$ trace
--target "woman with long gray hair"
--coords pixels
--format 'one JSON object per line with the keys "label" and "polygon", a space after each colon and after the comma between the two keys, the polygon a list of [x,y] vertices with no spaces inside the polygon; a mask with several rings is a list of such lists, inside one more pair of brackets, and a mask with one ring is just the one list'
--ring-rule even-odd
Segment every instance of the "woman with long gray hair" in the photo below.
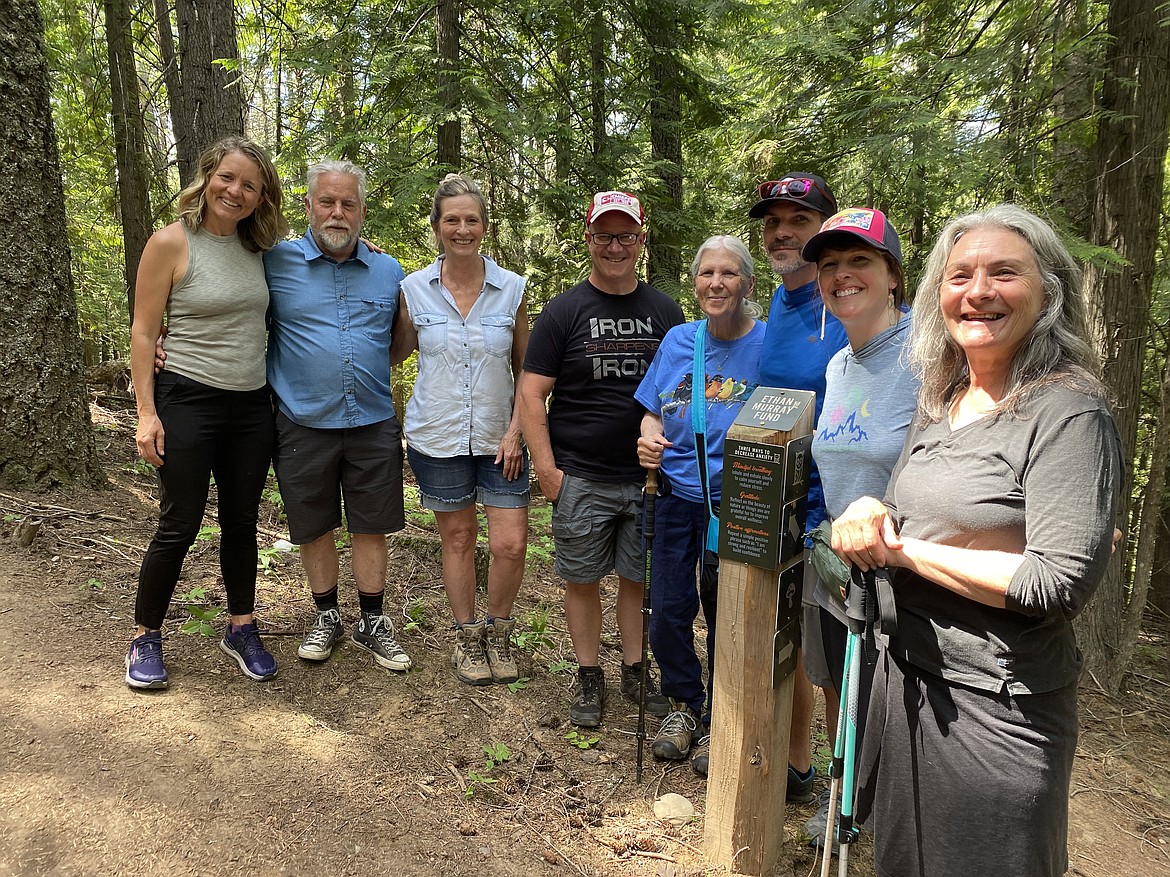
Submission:
{"label": "woman with long gray hair", "polygon": [[1041,219],[1011,204],[952,220],[936,242],[917,293],[910,356],[922,379],[918,410],[883,501],[869,496],[855,501],[833,525],[833,547],[846,560],[867,569],[889,566],[897,604],[897,629],[879,655],[861,760],[862,797],[871,799],[876,871],[881,876],[1013,874],[1019,877],[1050,877],[1066,873],[1069,785],[1077,735],[1076,694],[1082,660],[1071,625],[1105,575],[1124,475],[1121,446],[1087,335],[1079,267],[1054,231]]}

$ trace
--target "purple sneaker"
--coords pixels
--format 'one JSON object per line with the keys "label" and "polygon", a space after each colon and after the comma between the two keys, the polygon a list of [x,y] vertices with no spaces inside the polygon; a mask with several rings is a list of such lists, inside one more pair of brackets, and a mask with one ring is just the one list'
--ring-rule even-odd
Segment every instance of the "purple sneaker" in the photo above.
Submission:
{"label": "purple sneaker", "polygon": [[275,660],[262,644],[257,627],[253,622],[234,629],[230,623],[220,646],[221,650],[236,660],[244,674],[253,680],[262,681],[272,678],[277,674],[277,665]]}
{"label": "purple sneaker", "polygon": [[132,641],[125,658],[125,682],[129,687],[139,689],[166,689],[169,681],[162,655],[162,638],[161,631],[155,630],[146,632]]}

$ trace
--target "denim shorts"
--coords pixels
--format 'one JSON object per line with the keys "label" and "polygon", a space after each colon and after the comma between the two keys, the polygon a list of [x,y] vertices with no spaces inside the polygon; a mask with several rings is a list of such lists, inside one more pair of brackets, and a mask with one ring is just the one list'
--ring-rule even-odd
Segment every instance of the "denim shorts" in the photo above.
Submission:
{"label": "denim shorts", "polygon": [[530,501],[528,457],[525,452],[521,474],[514,480],[505,479],[503,465],[494,462],[495,457],[487,455],[465,455],[441,458],[427,456],[407,446],[407,459],[419,486],[420,505],[427,510],[442,512],[458,511],[474,506],[476,501],[489,508],[526,508]]}
{"label": "denim shorts", "polygon": [[569,583],[592,583],[615,571],[627,580],[642,581],[645,556],[641,540],[642,484],[597,482],[566,473],[552,515],[552,531],[556,552],[555,571]]}

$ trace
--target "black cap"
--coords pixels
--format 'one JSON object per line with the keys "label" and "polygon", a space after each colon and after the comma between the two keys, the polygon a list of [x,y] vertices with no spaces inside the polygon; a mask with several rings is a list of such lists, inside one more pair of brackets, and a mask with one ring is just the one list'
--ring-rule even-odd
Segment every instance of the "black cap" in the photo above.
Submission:
{"label": "black cap", "polygon": [[792,172],[784,175],[778,180],[771,180],[761,183],[758,188],[758,200],[749,211],[749,217],[759,219],[764,217],[770,204],[783,201],[794,203],[820,213],[826,217],[836,213],[838,209],[836,200],[824,179],[814,174],[799,172]]}

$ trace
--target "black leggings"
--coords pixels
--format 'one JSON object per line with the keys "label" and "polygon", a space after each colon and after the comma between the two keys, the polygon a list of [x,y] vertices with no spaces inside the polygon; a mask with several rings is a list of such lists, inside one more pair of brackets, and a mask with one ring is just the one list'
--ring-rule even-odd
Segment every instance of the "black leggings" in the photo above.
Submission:
{"label": "black leggings", "polygon": [[267,386],[253,391],[232,391],[217,389],[172,372],[158,374],[155,385],[155,404],[165,433],[164,465],[157,470],[160,496],[160,521],[141,566],[135,612],[135,623],[149,629],[161,628],[187,552],[201,529],[212,474],[216,479],[220,531],[220,565],[230,614],[246,615],[254,611],[257,567],[256,535],[258,508],[272,456],[274,431],[271,397]]}

